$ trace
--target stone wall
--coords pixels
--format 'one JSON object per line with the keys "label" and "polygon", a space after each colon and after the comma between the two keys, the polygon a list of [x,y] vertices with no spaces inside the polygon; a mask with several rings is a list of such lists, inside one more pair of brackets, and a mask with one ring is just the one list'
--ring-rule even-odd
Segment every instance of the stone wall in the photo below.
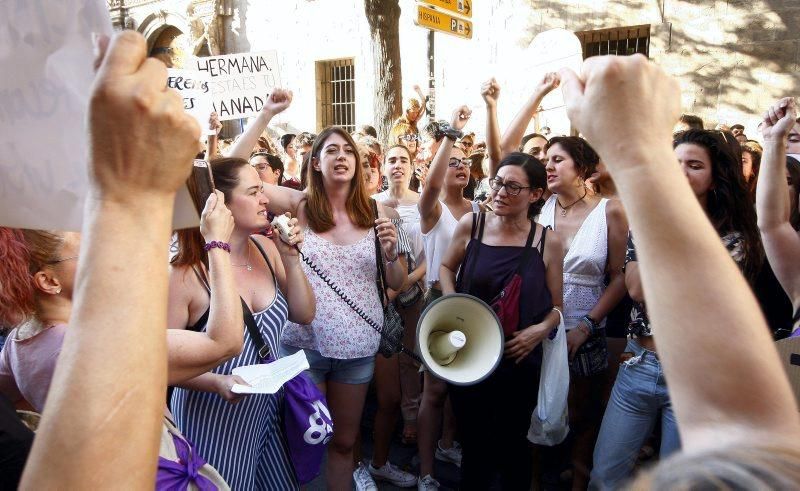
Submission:
{"label": "stone wall", "polygon": [[[478,87],[488,76],[496,76],[502,87],[498,115],[503,127],[509,122],[539,76],[529,72],[525,52],[537,33],[556,27],[579,31],[650,24],[651,28],[650,58],[680,79],[684,112],[701,115],[711,128],[717,123],[745,123],[748,135],[755,138],[758,115],[774,100],[785,95],[800,95],[800,0],[473,0],[474,38],[468,41],[443,34],[436,34],[437,117],[448,117],[456,105],[467,104],[475,111],[469,129],[483,134],[485,117]],[[369,32],[362,0],[307,0],[283,1],[231,0],[232,15],[227,18],[227,52],[278,49],[284,85],[295,91],[295,102],[281,120],[301,129],[317,130],[315,62],[335,58],[354,58],[356,73],[356,118],[358,124],[372,123],[373,62],[371,57]],[[404,96],[411,97],[413,84],[427,86],[426,31],[414,25],[416,6],[414,0],[401,0],[400,30]],[[134,28],[154,33],[159,20],[177,19],[179,29],[187,29],[186,0],[158,1],[136,0],[137,5],[124,9]],[[201,13],[207,12],[210,1],[195,1]]]}

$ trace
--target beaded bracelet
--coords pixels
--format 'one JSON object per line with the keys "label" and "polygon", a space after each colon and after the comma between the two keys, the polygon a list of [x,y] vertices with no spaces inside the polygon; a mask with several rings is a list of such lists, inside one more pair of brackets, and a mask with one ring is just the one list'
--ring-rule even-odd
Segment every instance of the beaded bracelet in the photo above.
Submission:
{"label": "beaded bracelet", "polygon": [[219,248],[228,252],[229,253],[231,252],[229,244],[221,241],[213,241],[206,243],[204,246],[204,250],[207,251],[214,248]]}

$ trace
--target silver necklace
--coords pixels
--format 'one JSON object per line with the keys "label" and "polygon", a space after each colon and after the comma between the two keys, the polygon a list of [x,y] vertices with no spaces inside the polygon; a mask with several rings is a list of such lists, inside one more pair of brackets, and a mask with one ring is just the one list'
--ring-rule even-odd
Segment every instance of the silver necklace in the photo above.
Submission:
{"label": "silver necklace", "polygon": [[247,262],[244,264],[232,264],[232,266],[239,267],[246,267],[247,272],[248,271],[252,271],[253,269],[251,264],[250,263],[250,251],[251,249],[248,241],[247,246],[248,247]]}

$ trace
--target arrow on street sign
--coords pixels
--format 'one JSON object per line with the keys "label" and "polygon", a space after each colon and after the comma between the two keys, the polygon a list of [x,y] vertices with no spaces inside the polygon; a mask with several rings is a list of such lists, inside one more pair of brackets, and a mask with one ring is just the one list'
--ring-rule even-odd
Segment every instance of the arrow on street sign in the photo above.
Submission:
{"label": "arrow on street sign", "polygon": [[474,29],[471,21],[461,19],[450,15],[441,11],[426,7],[421,5],[417,5],[418,13],[415,24],[421,27],[449,34],[466,39],[472,39]]}
{"label": "arrow on street sign", "polygon": [[418,2],[433,6],[443,11],[451,12],[467,18],[472,18],[472,0],[418,0]]}

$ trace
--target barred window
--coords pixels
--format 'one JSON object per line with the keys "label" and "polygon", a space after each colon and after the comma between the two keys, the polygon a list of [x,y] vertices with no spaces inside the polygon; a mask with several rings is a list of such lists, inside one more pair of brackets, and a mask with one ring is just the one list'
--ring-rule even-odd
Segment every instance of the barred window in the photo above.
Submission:
{"label": "barred window", "polygon": [[639,26],[575,32],[576,36],[580,39],[583,49],[583,58],[586,59],[593,56],[606,55],[632,55],[639,52],[649,58],[650,25]]}
{"label": "barred window", "polygon": [[355,131],[355,75],[353,58],[320,61],[316,61],[317,113],[317,131],[331,125],[342,126],[346,131],[351,132]]}

